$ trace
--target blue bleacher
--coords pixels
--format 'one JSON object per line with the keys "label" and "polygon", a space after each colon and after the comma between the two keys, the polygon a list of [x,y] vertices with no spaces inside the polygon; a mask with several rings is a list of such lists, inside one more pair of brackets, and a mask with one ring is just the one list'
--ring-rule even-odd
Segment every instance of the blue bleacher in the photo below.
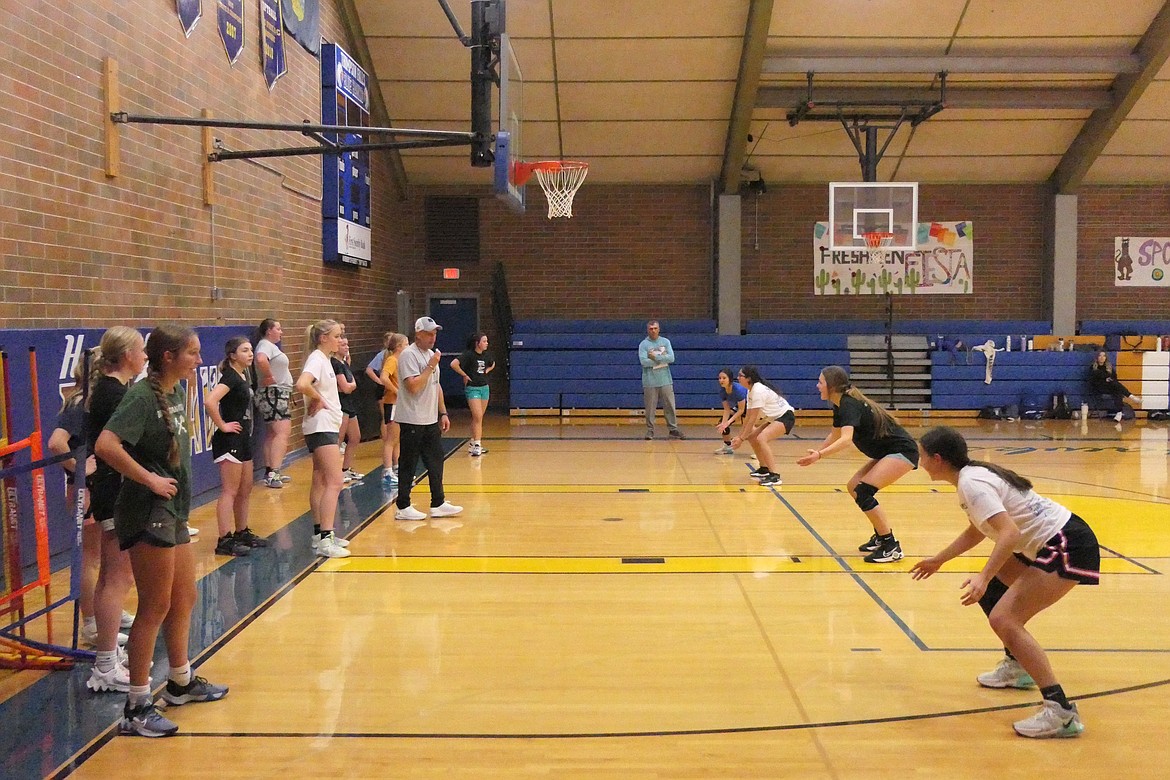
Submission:
{"label": "blue bleacher", "polygon": [[[799,409],[824,409],[815,386],[822,367],[837,364],[849,370],[848,335],[884,333],[883,321],[839,320],[750,321],[747,335],[718,335],[713,320],[661,320],[664,334],[671,340],[679,360],[671,369],[679,409],[710,409],[719,407],[716,375],[723,366],[735,369],[752,362]],[[516,323],[510,354],[511,406],[517,409],[638,409],[642,407],[641,371],[636,354],[644,330],[645,320],[523,320]],[[984,384],[984,355],[962,349],[955,357],[947,352],[932,352],[932,408],[946,410],[970,410],[1019,402],[1025,394],[1043,401],[1059,390],[1066,393],[1072,406],[1087,398],[1087,375],[1091,354],[1084,352],[999,352],[991,385]],[[1050,323],[1036,321],[910,320],[897,323],[896,332],[962,340],[970,347],[992,339],[1001,349],[1010,335],[1017,351],[1020,337],[1051,334]],[[1149,333],[1170,332],[1170,323],[1162,330],[1145,328]]]}
{"label": "blue bleacher", "polygon": [[1088,335],[1166,335],[1170,334],[1170,320],[1087,320],[1081,322],[1080,333]]}

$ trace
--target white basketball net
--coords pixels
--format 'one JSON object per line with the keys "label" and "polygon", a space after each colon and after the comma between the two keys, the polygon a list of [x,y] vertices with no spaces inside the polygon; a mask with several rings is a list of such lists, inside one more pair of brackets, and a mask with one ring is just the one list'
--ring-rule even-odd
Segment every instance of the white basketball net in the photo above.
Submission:
{"label": "white basketball net", "polygon": [[548,218],[563,217],[572,217],[572,204],[575,193],[586,178],[588,170],[587,164],[575,162],[564,162],[554,169],[537,168],[533,171],[546,196],[548,203]]}

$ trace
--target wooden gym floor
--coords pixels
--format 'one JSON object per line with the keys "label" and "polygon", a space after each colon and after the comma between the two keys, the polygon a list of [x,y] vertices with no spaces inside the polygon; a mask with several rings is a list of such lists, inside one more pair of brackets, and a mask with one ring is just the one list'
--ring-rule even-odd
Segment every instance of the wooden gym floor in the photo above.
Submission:
{"label": "wooden gym floor", "polygon": [[[706,421],[687,419],[688,441],[644,441],[640,422],[488,419],[487,456],[472,459],[461,446],[446,461],[447,497],[466,508],[459,518],[419,523],[394,522],[378,484],[379,444],[364,443],[356,467],[371,476],[342,495],[343,522],[352,540],[350,559],[322,561],[307,554],[307,462],[297,462],[286,490],[255,489],[252,526],[275,542],[250,560],[215,559],[212,507],[198,509],[203,582],[196,612],[201,674],[232,687],[225,701],[172,709],[182,733],[171,740],[110,737],[123,696],[87,694],[82,670],[48,675],[1,706],[32,697],[51,677],[70,681],[41,703],[50,723],[85,722],[61,738],[86,749],[67,762],[9,761],[7,776],[148,777],[617,777],[969,778],[1058,773],[1062,777],[1138,776],[1170,763],[1162,718],[1170,688],[1170,585],[1170,480],[1166,426],[1144,422],[960,423],[978,456],[1018,470],[1089,521],[1102,541],[1105,575],[1099,588],[1078,588],[1032,625],[1087,724],[1082,738],[1058,743],[1019,739],[1010,724],[1035,710],[1038,692],[982,690],[973,677],[995,666],[1001,653],[979,608],[959,606],[960,582],[981,565],[989,544],[922,583],[905,574],[914,560],[944,547],[966,523],[952,490],[917,471],[880,495],[908,557],[895,565],[866,565],[856,547],[871,531],[842,486],[862,461],[855,452],[801,470],[793,460],[827,432],[827,419],[806,417],[775,447],[785,484],[771,491],[748,480],[748,458],[713,455],[718,443]],[[44,732],[26,702],[17,721],[32,743]],[[426,481],[415,490],[415,506],[427,505]]]}

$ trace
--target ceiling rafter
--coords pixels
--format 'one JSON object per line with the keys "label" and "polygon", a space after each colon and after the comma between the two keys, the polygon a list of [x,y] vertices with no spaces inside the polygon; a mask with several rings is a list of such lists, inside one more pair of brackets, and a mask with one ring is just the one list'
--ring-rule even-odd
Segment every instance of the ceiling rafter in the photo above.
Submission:
{"label": "ceiling rafter", "polygon": [[1085,123],[1077,137],[1072,142],[1053,172],[1050,182],[1058,194],[1069,194],[1077,190],[1098,158],[1139,99],[1170,57],[1170,2],[1166,2],[1146,30],[1134,53],[1143,64],[1138,72],[1118,75],[1111,89],[1113,100],[1110,106],[1097,109]]}
{"label": "ceiling rafter", "polygon": [[753,109],[757,103],[757,93],[773,10],[774,0],[752,0],[749,8],[735,91],[722,163],[720,189],[723,194],[732,195],[739,191],[742,168],[745,160]]}
{"label": "ceiling rafter", "polygon": [[1021,75],[1058,74],[1105,74],[1138,73],[1142,67],[1141,59],[1137,55],[1117,56],[1066,56],[1057,54],[1029,56],[791,56],[773,53],[768,55],[763,62],[763,73],[773,74],[813,72],[817,74],[933,74],[945,71],[951,74],[1010,74]]}

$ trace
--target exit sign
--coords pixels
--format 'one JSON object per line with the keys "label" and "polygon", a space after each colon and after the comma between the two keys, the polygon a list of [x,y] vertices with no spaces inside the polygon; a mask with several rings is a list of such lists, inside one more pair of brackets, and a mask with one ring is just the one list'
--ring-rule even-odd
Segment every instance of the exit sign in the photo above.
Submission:
{"label": "exit sign", "polygon": [[460,268],[443,268],[443,280],[456,280],[460,278]]}

